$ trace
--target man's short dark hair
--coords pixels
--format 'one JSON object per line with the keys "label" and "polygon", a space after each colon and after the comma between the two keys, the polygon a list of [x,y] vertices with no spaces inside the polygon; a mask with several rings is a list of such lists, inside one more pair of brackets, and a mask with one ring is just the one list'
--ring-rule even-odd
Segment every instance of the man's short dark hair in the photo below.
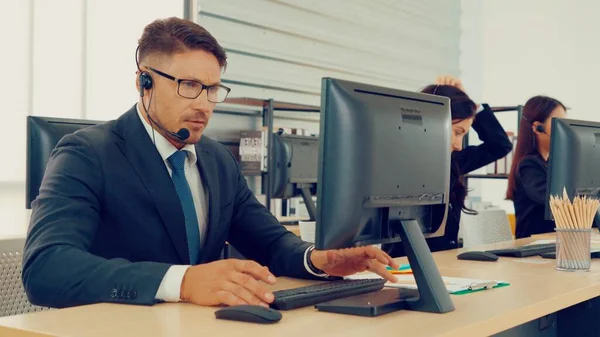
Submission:
{"label": "man's short dark hair", "polygon": [[138,56],[140,64],[147,57],[151,55],[164,56],[169,56],[191,50],[203,50],[212,54],[216,57],[221,68],[225,69],[227,65],[227,56],[224,50],[213,36],[203,27],[191,21],[182,19],[175,17],[164,19],[158,19],[146,26],[141,37],[138,41],[139,47]]}

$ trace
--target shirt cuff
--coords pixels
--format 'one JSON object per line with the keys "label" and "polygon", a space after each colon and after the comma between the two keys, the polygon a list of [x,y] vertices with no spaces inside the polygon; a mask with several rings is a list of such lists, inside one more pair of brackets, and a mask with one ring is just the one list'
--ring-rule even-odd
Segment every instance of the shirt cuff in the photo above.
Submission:
{"label": "shirt cuff", "polygon": [[307,248],[304,254],[304,265],[306,270],[312,275],[325,278],[329,276],[328,274],[324,273],[320,274],[316,273],[309,267],[308,262],[308,252],[312,249],[314,249],[314,245],[311,245],[311,246]]}
{"label": "shirt cuff", "polygon": [[161,282],[158,290],[154,299],[167,302],[179,302],[181,299],[180,295],[182,281],[186,271],[191,266],[187,265],[172,265],[167,271]]}

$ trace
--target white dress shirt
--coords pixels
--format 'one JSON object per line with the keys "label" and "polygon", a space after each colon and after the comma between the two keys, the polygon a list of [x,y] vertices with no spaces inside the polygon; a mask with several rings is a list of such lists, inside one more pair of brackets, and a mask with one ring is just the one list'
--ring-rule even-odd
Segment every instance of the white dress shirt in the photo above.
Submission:
{"label": "white dress shirt", "polygon": [[[181,150],[188,151],[185,164],[185,176],[191,190],[195,208],[197,214],[200,233],[201,250],[204,245],[206,237],[208,218],[208,193],[202,183],[200,173],[196,165],[197,161],[197,154],[193,145],[187,144]],[[164,277],[155,296],[155,299],[170,302],[176,302],[180,301],[180,290],[184,275],[189,265],[174,265],[169,268]],[[172,175],[172,170],[167,160],[171,155],[177,151],[177,148],[168,141],[163,135],[158,132],[153,130],[152,126],[144,119],[138,103],[136,106],[138,114],[151,139],[154,143],[165,164],[170,175]],[[328,274],[317,274],[312,271],[308,265],[307,260],[307,254],[310,248],[305,251],[304,265],[307,271],[315,276],[326,277]]]}
{"label": "white dress shirt", "polygon": [[[200,244],[201,250],[204,245],[206,237],[208,220],[208,215],[207,192],[203,186],[199,170],[196,165],[197,161],[197,155],[194,145],[187,144],[180,150],[187,151],[184,170],[186,179],[189,184],[198,220],[200,237]],[[171,302],[175,302],[180,300],[180,289],[184,274],[189,265],[174,265],[169,268],[162,281],[155,297],[156,299]],[[152,126],[144,119],[138,103],[137,108],[138,115],[147,131],[150,138],[154,143],[170,175],[172,176],[172,169],[167,159],[178,150],[175,146],[170,143],[165,137],[158,132],[153,130]]]}

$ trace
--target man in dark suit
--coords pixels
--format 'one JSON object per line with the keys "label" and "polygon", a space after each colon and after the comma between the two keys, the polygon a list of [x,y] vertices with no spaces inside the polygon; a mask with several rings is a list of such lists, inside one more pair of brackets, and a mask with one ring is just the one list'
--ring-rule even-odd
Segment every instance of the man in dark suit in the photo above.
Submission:
{"label": "man in dark suit", "polygon": [[[220,84],[220,75],[226,64],[226,55],[220,45],[205,29],[191,22],[175,18],[156,21],[147,26],[139,42],[137,84],[140,95],[139,102],[117,120],[85,129],[63,138],[54,150],[47,167],[38,198],[32,204],[33,210],[23,258],[23,283],[31,302],[42,306],[63,307],[102,302],[112,302],[150,305],[162,301],[187,301],[201,305],[236,304],[268,305],[274,299],[263,283],[275,283],[275,274],[301,278],[349,275],[367,269],[394,280],[385,269],[385,264],[397,266],[388,255],[373,247],[364,247],[331,251],[317,251],[284,228],[257,200],[249,189],[234,157],[222,145],[202,135],[216,103],[223,102],[230,89]],[[226,240],[251,260],[218,260]]]}

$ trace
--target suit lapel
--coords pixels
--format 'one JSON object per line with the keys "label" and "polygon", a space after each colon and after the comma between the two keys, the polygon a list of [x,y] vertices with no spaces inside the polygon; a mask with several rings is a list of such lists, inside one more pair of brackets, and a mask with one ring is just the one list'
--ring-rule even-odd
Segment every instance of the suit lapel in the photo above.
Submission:
{"label": "suit lapel", "polygon": [[201,141],[196,147],[198,165],[202,180],[207,188],[208,194],[208,201],[209,213],[207,227],[207,237],[205,241],[204,247],[201,252],[201,262],[203,263],[210,260],[211,253],[216,249],[220,249],[223,247],[215,247],[219,243],[215,241],[218,237],[220,229],[218,225],[219,215],[219,204],[220,196],[218,182],[218,178],[219,176],[217,164],[214,154],[203,146]]}
{"label": "suit lapel", "polygon": [[117,144],[145,186],[153,200],[167,232],[182,263],[189,264],[188,246],[185,225],[185,220],[179,199],[163,160],[146,131],[139,117],[135,106],[118,119],[113,131],[122,137],[117,140]]}

